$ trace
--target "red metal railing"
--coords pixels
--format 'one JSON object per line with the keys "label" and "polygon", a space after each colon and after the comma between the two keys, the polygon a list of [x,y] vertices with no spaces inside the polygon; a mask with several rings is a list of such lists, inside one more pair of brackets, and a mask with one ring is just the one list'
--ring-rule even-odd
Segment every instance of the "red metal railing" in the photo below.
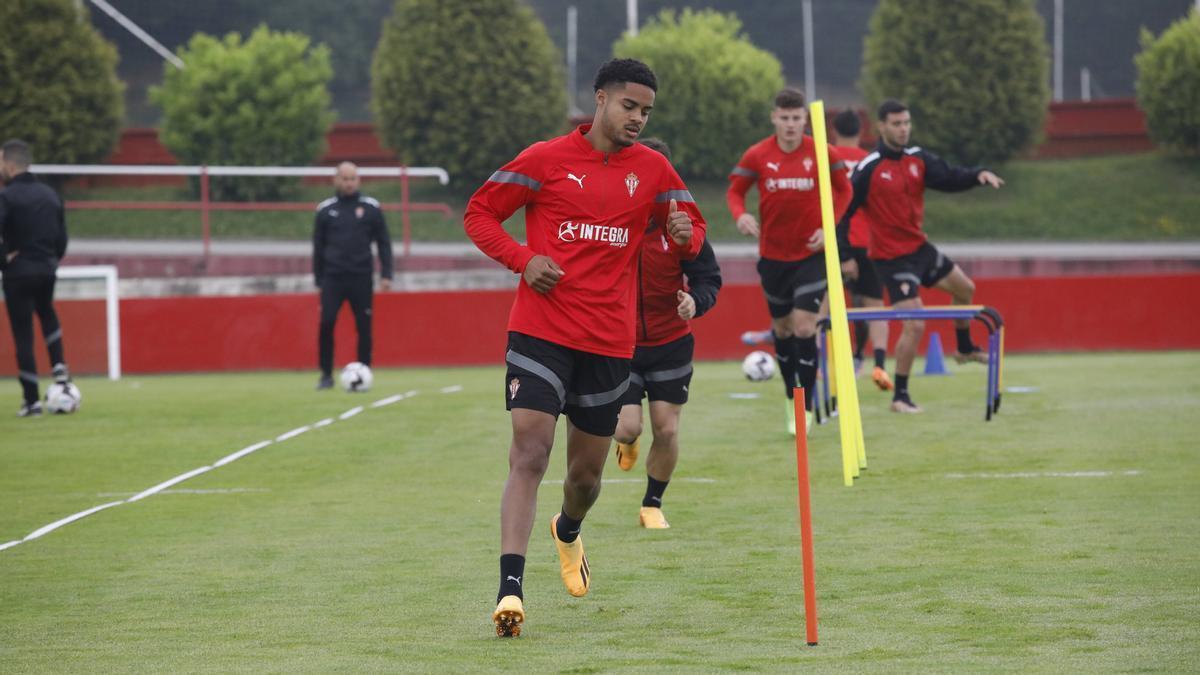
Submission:
{"label": "red metal railing", "polygon": [[[34,165],[31,169],[34,173],[65,175],[135,175],[198,176],[200,184],[200,201],[104,200],[67,200],[65,206],[70,209],[109,210],[155,210],[196,211],[200,212],[204,260],[208,260],[211,248],[211,233],[210,214],[214,211],[310,211],[314,206],[307,202],[238,202],[212,201],[210,195],[210,177],[215,176],[242,176],[265,177],[294,176],[333,176],[337,168],[331,167],[240,167],[117,165]],[[442,185],[448,184],[448,172],[438,167],[359,167],[358,172],[361,177],[398,177],[401,185],[400,203],[382,203],[382,211],[402,213],[402,254],[406,256],[411,253],[411,212],[440,212],[446,217],[452,217],[452,209],[447,203],[411,202],[409,181],[411,177],[437,178]]]}

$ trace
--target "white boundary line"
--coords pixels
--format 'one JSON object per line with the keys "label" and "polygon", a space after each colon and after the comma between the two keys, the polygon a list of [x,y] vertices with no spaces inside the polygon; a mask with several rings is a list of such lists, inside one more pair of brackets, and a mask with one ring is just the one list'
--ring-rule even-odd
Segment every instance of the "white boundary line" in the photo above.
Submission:
{"label": "white boundary line", "polygon": [[[274,441],[268,440],[258,442],[228,455],[210,465],[200,467],[174,477],[136,494],[128,499],[106,503],[71,515],[39,528],[23,538],[0,544],[1,551],[38,538],[61,527],[106,509],[135,502],[162,492],[173,486],[237,460],[258,450],[296,437],[311,430],[333,424],[335,418],[325,418],[315,423],[296,428],[279,435]],[[369,405],[373,408],[382,407],[417,395],[419,391],[411,390],[404,393],[383,398]],[[340,414],[336,420],[346,420],[363,412],[364,406],[357,406]],[[446,387],[458,391],[462,388]]]}
{"label": "white boundary line", "polygon": [[1086,471],[1064,472],[1025,472],[1003,473],[951,473],[945,474],[945,478],[958,479],[1001,479],[1024,478],[1095,478],[1102,477],[1135,476],[1143,474],[1141,470],[1128,470],[1124,471]]}

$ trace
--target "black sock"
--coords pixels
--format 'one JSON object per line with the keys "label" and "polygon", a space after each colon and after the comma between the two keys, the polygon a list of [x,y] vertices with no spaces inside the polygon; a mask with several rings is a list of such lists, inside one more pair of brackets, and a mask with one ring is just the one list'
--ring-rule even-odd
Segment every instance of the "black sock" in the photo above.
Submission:
{"label": "black sock", "polygon": [[793,338],[796,349],[797,379],[800,386],[805,390],[805,410],[812,410],[812,406],[817,368],[816,362],[817,356],[817,349],[815,336],[804,338]]}
{"label": "black sock", "polygon": [[662,498],[669,481],[659,481],[647,475],[647,487],[642,504],[643,507],[656,507],[661,508],[662,504]]}
{"label": "black sock", "polygon": [[907,387],[909,375],[902,375],[897,373],[894,378],[894,384],[895,388],[894,395],[894,400],[907,397],[908,393]]}
{"label": "black sock", "polygon": [[581,527],[582,519],[578,520],[573,519],[563,512],[560,511],[560,515],[556,527],[556,535],[561,542],[568,543],[574,542],[577,538]]}
{"label": "black sock", "polygon": [[500,558],[500,583],[497,602],[502,598],[509,595],[515,595],[523,599],[522,579],[525,565],[525,557],[518,554],[502,554]]}
{"label": "black sock", "polygon": [[776,335],[774,339],[776,355],[781,377],[786,390],[786,395],[790,400],[793,396],[793,390],[796,385],[796,370],[794,341],[793,337],[783,338]]}
{"label": "black sock", "polygon": [[855,337],[855,346],[853,358],[859,361],[863,360],[863,355],[866,343],[869,337],[869,327],[867,322],[858,321],[854,323]]}
{"label": "black sock", "polygon": [[968,354],[976,349],[971,340],[969,328],[955,328],[958,353]]}
{"label": "black sock", "polygon": [[874,349],[874,354],[875,366],[881,368],[885,368],[886,356],[886,349],[880,348]]}

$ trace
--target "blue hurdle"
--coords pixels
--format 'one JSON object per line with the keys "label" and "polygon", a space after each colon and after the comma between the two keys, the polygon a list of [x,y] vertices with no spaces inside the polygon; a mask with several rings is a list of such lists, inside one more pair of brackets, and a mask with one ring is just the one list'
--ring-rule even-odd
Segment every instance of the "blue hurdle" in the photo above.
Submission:
{"label": "blue hurdle", "polygon": [[[988,331],[987,347],[988,355],[985,400],[985,421],[990,421],[999,410],[1001,398],[1004,322],[998,311],[991,307],[980,305],[964,305],[960,306],[932,306],[915,309],[876,309],[858,308],[846,310],[848,321],[961,319],[980,321]],[[822,375],[818,384],[825,411],[825,417],[831,417],[833,410],[830,399],[829,371],[826,353],[826,334],[830,328],[829,318],[825,317],[818,322],[818,346]],[[818,419],[820,415],[819,406],[813,406],[817,409]]]}

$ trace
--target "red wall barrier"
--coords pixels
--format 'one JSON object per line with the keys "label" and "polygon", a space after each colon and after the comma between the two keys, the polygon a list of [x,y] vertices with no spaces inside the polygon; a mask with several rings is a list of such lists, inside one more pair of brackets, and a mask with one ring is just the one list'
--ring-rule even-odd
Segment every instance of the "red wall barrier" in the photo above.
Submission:
{"label": "red wall barrier", "polygon": [[[998,308],[1007,323],[1006,347],[1010,352],[1059,351],[1200,349],[1200,274],[1183,275],[980,279],[976,301]],[[315,294],[128,299],[121,302],[122,361],[125,373],[277,369],[315,369],[318,301]],[[513,291],[379,293],[375,307],[375,363],[382,366],[500,364],[506,344],[505,328]],[[710,314],[694,323],[698,359],[740,358],[750,349],[739,342],[742,331],[765,329],[770,324],[760,289],[754,285],[723,288],[718,304]],[[105,336],[103,301],[61,301],[56,304],[63,324],[68,361],[76,373],[105,373]],[[336,332],[336,364],[355,360],[354,321],[345,307]],[[16,372],[11,337],[6,329],[0,337],[0,374],[12,376]],[[943,333],[943,344],[954,345],[950,323],[938,321],[929,327]],[[923,295],[928,304],[946,304],[949,297],[934,290]],[[37,345],[40,372],[49,372],[39,334]]]}

